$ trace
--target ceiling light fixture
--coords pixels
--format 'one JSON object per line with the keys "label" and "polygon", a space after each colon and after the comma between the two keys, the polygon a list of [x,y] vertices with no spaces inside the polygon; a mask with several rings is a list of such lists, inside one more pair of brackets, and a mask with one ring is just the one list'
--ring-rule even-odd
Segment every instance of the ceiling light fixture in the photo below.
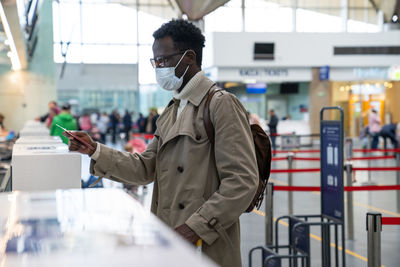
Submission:
{"label": "ceiling light fixture", "polygon": [[0,16],[3,27],[7,37],[11,52],[10,56],[12,67],[12,69],[16,71],[22,69],[22,67],[20,59],[19,60],[17,49],[12,35],[11,30],[6,17],[2,3],[0,1]]}

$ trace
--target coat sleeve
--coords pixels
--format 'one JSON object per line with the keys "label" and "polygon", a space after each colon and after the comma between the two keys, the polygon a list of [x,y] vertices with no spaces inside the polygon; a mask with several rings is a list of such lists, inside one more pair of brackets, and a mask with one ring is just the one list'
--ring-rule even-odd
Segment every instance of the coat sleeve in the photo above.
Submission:
{"label": "coat sleeve", "polygon": [[156,170],[156,159],[158,144],[158,139],[155,137],[142,154],[123,152],[113,149],[101,144],[100,154],[97,160],[91,160],[90,169],[90,173],[96,176],[108,178],[119,182],[131,184],[142,185],[148,184],[154,181]]}
{"label": "coat sleeve", "polygon": [[248,207],[255,195],[258,185],[258,170],[257,166],[253,140],[245,109],[236,97],[227,93],[215,95],[211,102],[210,109],[212,115],[211,117],[215,130],[215,141],[214,150],[217,170],[220,180],[220,185],[218,190],[193,214],[188,219],[185,223],[210,246],[218,237],[227,238],[226,229],[238,221],[239,217]]}

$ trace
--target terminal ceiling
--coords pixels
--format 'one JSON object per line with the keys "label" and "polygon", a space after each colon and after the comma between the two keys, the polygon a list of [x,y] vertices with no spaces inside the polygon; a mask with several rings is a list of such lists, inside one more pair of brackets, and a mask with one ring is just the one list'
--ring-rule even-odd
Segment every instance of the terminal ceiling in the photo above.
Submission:
{"label": "terminal ceiling", "polygon": [[[375,19],[379,10],[383,12],[385,22],[390,22],[392,16],[395,11],[399,12],[400,4],[400,0],[346,0],[317,0],[265,0],[265,2],[279,4],[280,6],[306,9],[338,16],[343,16],[343,7],[346,3],[349,10],[348,17],[350,19],[364,21],[366,12],[372,15],[367,15],[368,19],[370,23],[378,23]],[[219,7],[231,1],[229,0],[205,0],[201,1],[197,0],[83,0],[92,3],[119,3],[134,8],[138,8],[141,10],[166,19],[176,17],[180,17],[185,13],[189,20],[199,20]],[[6,36],[2,25],[0,23],[0,65],[10,64],[9,59],[7,55],[10,50],[8,46],[4,44]],[[16,0],[2,1],[2,4],[15,5]],[[53,1],[72,2],[79,0],[55,0]],[[244,4],[249,3],[253,0],[243,0]],[[10,28],[14,26],[10,21]]]}
{"label": "terminal ceiling", "polygon": [[[141,9],[145,8],[152,13],[167,18],[175,17],[178,14],[186,14],[190,20],[197,20],[230,1],[231,0],[205,0],[201,1],[197,0],[119,0],[108,0],[108,2],[120,3],[132,6],[139,5]],[[318,11],[320,12],[333,14],[338,13],[339,16],[341,11],[346,0],[265,0],[265,2],[277,3],[277,4],[288,7],[294,7]],[[397,4],[397,9],[400,8],[400,0],[347,0],[348,8],[360,11],[360,15],[354,15],[353,19],[357,19],[362,20],[361,15],[361,11],[369,10],[373,12],[383,11],[385,22],[389,22],[396,8],[396,2]],[[169,5],[171,8],[169,13],[161,9],[160,7]],[[252,0],[244,0],[245,3]]]}

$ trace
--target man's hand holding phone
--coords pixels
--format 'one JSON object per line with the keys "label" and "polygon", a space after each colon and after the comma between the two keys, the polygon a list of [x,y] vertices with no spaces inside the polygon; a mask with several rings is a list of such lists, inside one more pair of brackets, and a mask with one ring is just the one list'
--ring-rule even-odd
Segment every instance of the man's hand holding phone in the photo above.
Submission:
{"label": "man's hand holding phone", "polygon": [[65,131],[64,130],[63,135],[69,139],[68,146],[69,144],[69,150],[72,151],[76,151],[90,156],[95,152],[97,147],[97,143],[93,141],[89,135],[85,132],[81,132],[75,131],[73,132],[69,131]]}

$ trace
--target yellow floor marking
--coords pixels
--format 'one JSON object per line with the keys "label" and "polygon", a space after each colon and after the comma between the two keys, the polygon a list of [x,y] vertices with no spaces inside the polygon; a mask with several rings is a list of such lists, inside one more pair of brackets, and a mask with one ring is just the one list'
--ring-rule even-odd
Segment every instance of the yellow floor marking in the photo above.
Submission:
{"label": "yellow floor marking", "polygon": [[358,206],[363,207],[376,211],[397,217],[400,217],[400,214],[395,212],[393,212],[383,209],[368,205],[363,203],[357,202],[354,201],[353,204]]}
{"label": "yellow floor marking", "polygon": [[[345,252],[350,255],[359,259],[363,261],[368,262],[368,259],[365,257],[358,254],[357,253],[347,249],[345,249]],[[320,242],[322,241],[321,237],[318,236],[314,234],[310,233],[310,237]],[[257,214],[265,217],[265,213],[261,211],[257,210],[253,210],[253,212]],[[279,223],[287,227],[289,226],[289,224],[281,220],[280,219]],[[330,243],[331,247],[335,247],[335,245],[334,243]],[[343,249],[342,246],[338,246],[338,249],[341,250]],[[274,216],[274,221],[276,221],[276,219]],[[385,267],[383,264],[382,267]]]}
{"label": "yellow floor marking", "polygon": [[[355,201],[353,201],[353,206],[357,206],[366,208],[372,210],[382,213],[390,215],[396,217],[400,217],[400,214],[395,212],[390,211],[376,207],[362,203]],[[268,180],[279,185],[283,185],[287,186],[288,184],[285,182],[274,179],[270,179]],[[320,195],[320,192],[318,191],[313,191],[312,194]],[[345,201],[346,203],[346,200]]]}

